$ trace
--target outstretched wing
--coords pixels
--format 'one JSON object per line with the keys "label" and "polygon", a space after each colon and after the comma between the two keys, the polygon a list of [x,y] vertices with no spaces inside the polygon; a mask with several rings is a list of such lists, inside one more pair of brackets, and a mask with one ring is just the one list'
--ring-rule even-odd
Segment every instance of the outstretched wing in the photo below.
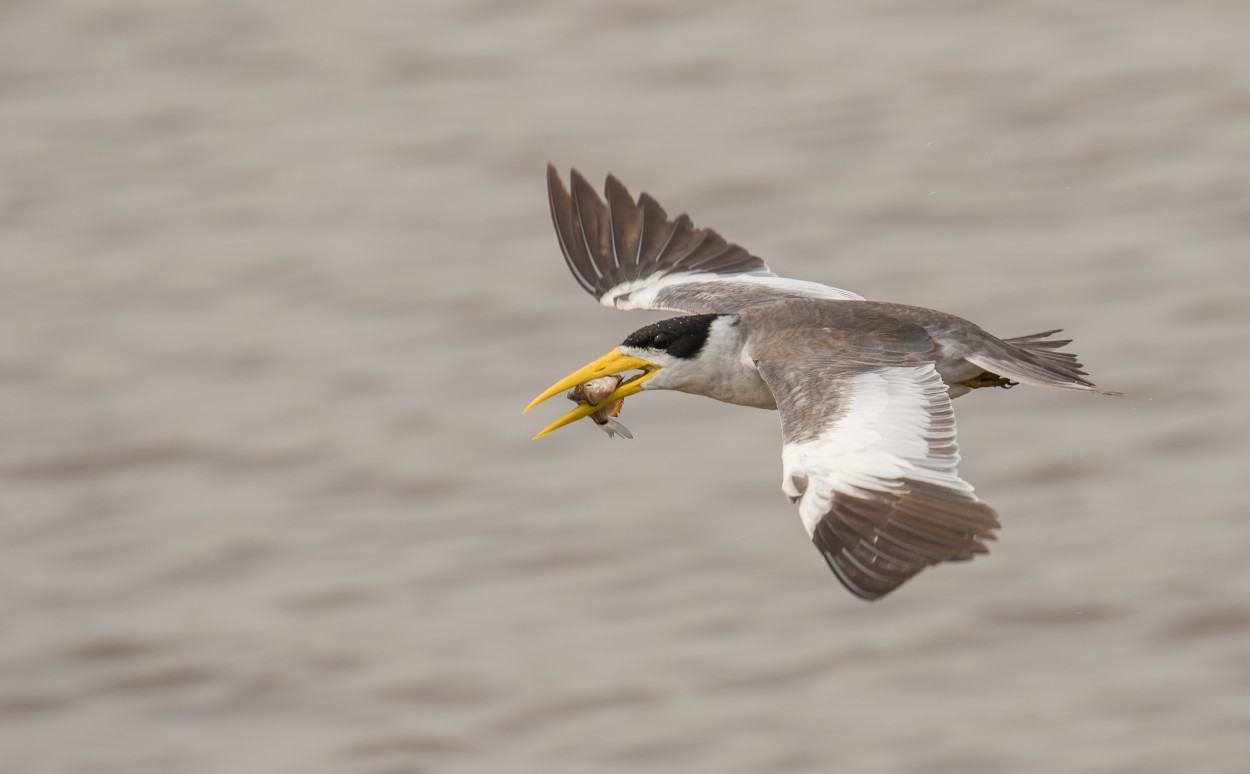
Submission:
{"label": "outstretched wing", "polygon": [[926,567],[945,561],[967,560],[988,550],[985,543],[999,526],[994,510],[975,496],[972,486],[959,477],[954,415],[947,390],[933,364],[914,354],[901,360],[907,365],[881,366],[878,352],[859,359],[853,347],[833,344],[790,331],[783,335],[774,334],[752,345],[757,366],[776,398],[783,428],[783,491],[797,504],[805,529],[837,577],[854,594],[869,601],[887,594]]}
{"label": "outstretched wing", "polygon": [[764,261],[710,229],[696,228],[685,213],[672,220],[655,199],[643,192],[636,201],[620,181],[610,174],[605,183],[606,204],[578,171],[571,170],[571,191],[565,186],[554,166],[548,165],[548,191],[553,222],[565,260],[578,283],[604,305],[624,310],[635,309],[670,310],[692,314],[729,313],[770,300],[799,297],[862,300],[858,294],[816,283],[777,277]]}

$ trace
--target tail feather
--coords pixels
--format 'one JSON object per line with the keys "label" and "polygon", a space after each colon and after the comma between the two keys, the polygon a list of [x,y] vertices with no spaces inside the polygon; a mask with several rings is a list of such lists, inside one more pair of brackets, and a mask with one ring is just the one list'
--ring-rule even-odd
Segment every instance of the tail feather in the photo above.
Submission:
{"label": "tail feather", "polygon": [[[1062,328],[1049,331],[1012,338],[1004,339],[1005,342],[1028,349],[1039,350],[1050,350],[1057,349],[1072,343],[1072,339],[1047,339],[1051,335],[1062,332]],[[1076,356],[1070,353],[1056,353],[1075,361]]]}
{"label": "tail feather", "polygon": [[1054,351],[1072,343],[1072,339],[1048,339],[1044,338],[1061,332],[1062,328],[1050,331],[1019,337],[1004,339],[1006,343],[1027,351],[1033,355],[1047,362],[1052,363],[1061,368],[1070,370],[1081,376],[1087,376],[1083,365],[1074,353]]}
{"label": "tail feather", "polygon": [[995,374],[1028,384],[1084,391],[1098,391],[1096,385],[1087,379],[1088,374],[1074,354],[1055,350],[1071,343],[1071,340],[1047,338],[1062,331],[1057,329],[1049,331],[1002,340],[995,340],[995,344],[967,358],[971,362]]}

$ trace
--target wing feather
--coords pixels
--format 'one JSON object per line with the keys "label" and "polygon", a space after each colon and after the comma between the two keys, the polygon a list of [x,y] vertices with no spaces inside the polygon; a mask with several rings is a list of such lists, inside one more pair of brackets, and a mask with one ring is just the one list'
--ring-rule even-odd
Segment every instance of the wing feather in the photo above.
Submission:
{"label": "wing feather", "polygon": [[610,213],[611,233],[615,264],[622,270],[625,277],[636,276],[638,271],[638,258],[642,241],[644,221],[644,213],[634,202],[625,186],[614,176],[609,175],[605,185],[605,192]]}
{"label": "wing feather", "polygon": [[976,497],[971,486],[958,476],[954,417],[947,390],[932,362],[925,362],[920,353],[900,360],[905,364],[885,367],[854,351],[856,345],[814,341],[809,333],[789,331],[755,343],[757,367],[776,398],[783,426],[783,490],[797,505],[807,532],[838,579],[855,595],[871,600],[884,596],[925,568],[942,562],[967,560],[985,551],[999,524],[994,510]]}
{"label": "wing feather", "polygon": [[669,310],[694,314],[735,312],[750,306],[782,298],[862,299],[858,294],[820,284],[777,277],[764,261],[710,229],[697,228],[685,213],[672,219],[654,198],[643,192],[636,201],[618,179],[609,175],[605,184],[606,203],[576,169],[570,175],[571,193],[553,166],[548,166],[547,179],[553,222],[565,260],[578,283],[604,305],[615,308]]}
{"label": "wing feather", "polygon": [[580,227],[574,215],[572,197],[554,167],[548,166],[548,183],[549,201],[553,222],[561,250],[572,273],[579,284],[589,292],[594,293],[599,275],[587,251],[581,235]]}
{"label": "wing feather", "polygon": [[610,234],[610,216],[605,205],[589,182],[581,175],[575,171],[571,175],[572,185],[573,213],[580,226],[580,235],[586,251],[592,259],[591,263],[600,280],[609,275],[615,265]]}
{"label": "wing feather", "polygon": [[668,246],[676,227],[662,206],[655,199],[643,191],[638,200],[638,208],[643,214],[643,237],[639,243],[637,264],[641,273],[641,267],[653,265]]}

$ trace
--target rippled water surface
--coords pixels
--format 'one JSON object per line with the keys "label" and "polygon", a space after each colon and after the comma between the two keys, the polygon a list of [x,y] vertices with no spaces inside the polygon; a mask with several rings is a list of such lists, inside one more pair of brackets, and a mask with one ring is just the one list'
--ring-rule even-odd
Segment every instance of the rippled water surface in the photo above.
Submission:
{"label": "rippled water surface", "polygon": [[[1250,322],[1250,6],[1233,3],[788,3],[363,2],[11,2],[0,9],[0,761],[11,772],[639,772],[1245,772],[1250,753],[1250,517],[1246,337]],[[608,171],[755,251],[782,273],[960,314],[1005,337],[1064,326],[1096,379],[1120,400],[1027,389],[982,392],[958,401],[964,474],[999,511],[1005,528],[988,558],[926,572],[885,601],[866,606],[840,589],[781,494],[777,415],[667,393],[631,399],[623,417],[637,439],[610,441],[587,424],[529,442],[564,406],[519,414],[533,394],[657,316],[599,310],[566,273],[550,227],[542,174],[548,160],[600,179]]]}

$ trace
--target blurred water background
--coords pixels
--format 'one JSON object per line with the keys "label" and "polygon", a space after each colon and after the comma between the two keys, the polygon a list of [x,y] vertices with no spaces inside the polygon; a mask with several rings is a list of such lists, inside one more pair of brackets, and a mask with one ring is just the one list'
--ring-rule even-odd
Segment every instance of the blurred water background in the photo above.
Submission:
{"label": "blurred water background", "polygon": [[[1227,2],[638,2],[366,1],[351,3],[13,0],[0,5],[0,763],[5,772],[818,772],[894,773],[1246,772],[1250,753],[1250,543],[1246,383],[1250,376],[1250,4]],[[777,415],[669,393],[633,399],[622,417],[637,439],[610,441],[586,422],[536,443],[528,439],[566,406],[520,415],[532,395],[659,315],[608,313],[581,292],[558,257],[542,177],[548,160],[600,179],[609,171],[763,256],[781,273],[960,314],[1005,337],[1064,326],[1099,385],[1127,393],[1119,400],[1025,388],[981,392],[958,401],[964,474],[999,511],[1005,528],[988,558],[929,571],[877,605],[855,601],[828,572],[781,493]]]}

